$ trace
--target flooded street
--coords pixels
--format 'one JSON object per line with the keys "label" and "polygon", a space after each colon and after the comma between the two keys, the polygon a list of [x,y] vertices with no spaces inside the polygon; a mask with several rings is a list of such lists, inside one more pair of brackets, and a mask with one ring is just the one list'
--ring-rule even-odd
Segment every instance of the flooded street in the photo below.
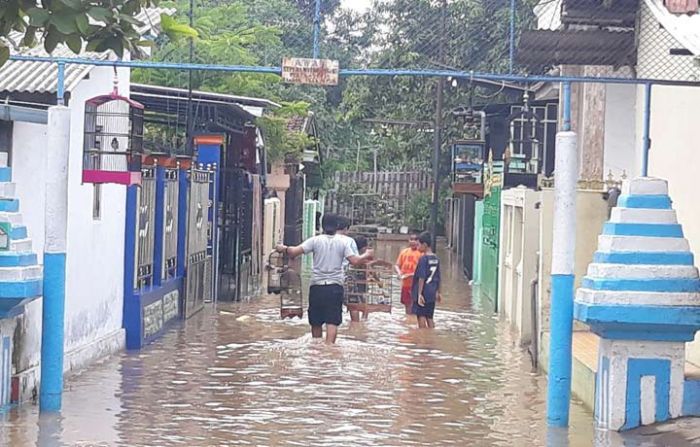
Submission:
{"label": "flooded street", "polygon": [[[405,446],[409,445],[502,446],[665,446],[700,445],[700,436],[692,443],[695,421],[677,421],[672,437],[659,428],[628,435],[594,432],[591,413],[575,403],[569,432],[547,432],[545,420],[545,377],[532,372],[528,355],[517,347],[506,325],[491,312],[492,304],[473,299],[466,283],[446,252],[442,252],[444,301],[437,312],[435,332],[415,330],[395,303],[393,314],[371,314],[367,322],[350,328],[347,314],[336,346],[313,343],[305,321],[280,321],[277,297],[264,297],[248,303],[227,304],[201,313],[142,351],[118,355],[67,380],[62,417],[38,417],[38,407],[28,405],[5,414],[0,425],[0,446],[309,446]],[[378,256],[393,261],[398,245],[380,249]]]}

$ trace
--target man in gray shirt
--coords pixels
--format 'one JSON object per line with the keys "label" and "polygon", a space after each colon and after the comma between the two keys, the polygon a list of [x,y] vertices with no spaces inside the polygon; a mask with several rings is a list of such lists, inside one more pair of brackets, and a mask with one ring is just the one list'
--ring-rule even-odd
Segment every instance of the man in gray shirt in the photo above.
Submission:
{"label": "man in gray shirt", "polygon": [[358,254],[349,237],[336,234],[340,223],[340,216],[333,214],[324,214],[322,221],[323,235],[311,237],[298,246],[289,247],[282,245],[276,246],[277,252],[285,252],[292,258],[305,254],[313,253],[313,264],[309,295],[308,317],[313,338],[322,338],[322,326],[326,324],[326,343],[335,343],[338,327],[342,322],[343,287],[345,276],[343,265],[344,259],[353,265],[361,265],[370,262],[373,256],[373,250],[368,250],[362,255]]}

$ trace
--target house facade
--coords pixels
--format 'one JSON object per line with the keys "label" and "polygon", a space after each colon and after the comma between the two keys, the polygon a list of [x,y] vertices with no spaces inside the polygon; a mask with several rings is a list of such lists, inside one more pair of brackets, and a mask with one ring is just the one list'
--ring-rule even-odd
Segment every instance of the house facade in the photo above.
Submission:
{"label": "house facade", "polygon": [[[84,115],[86,100],[110,93],[115,84],[121,96],[128,96],[130,88],[130,69],[70,64],[65,67],[65,104],[70,112],[70,145],[68,171],[68,201],[65,320],[64,371],[77,370],[104,356],[122,349],[125,341],[123,325],[125,219],[126,189],[120,185],[97,185],[82,183]],[[56,103],[58,73],[56,64],[11,60],[0,68],[0,97],[5,104],[0,121],[0,151],[6,153],[21,217],[39,265],[43,263],[45,220],[46,165],[47,157],[47,109]],[[14,316],[0,320],[1,334],[11,339],[11,364],[6,367],[12,377],[12,401],[25,401],[37,394],[41,347],[42,299],[36,299],[28,304]],[[171,9],[156,8],[141,13],[150,25],[141,31],[146,35],[157,33],[161,13],[173,13]],[[80,57],[109,61],[114,55],[83,52]],[[75,57],[67,47],[59,46],[52,55],[56,57]],[[24,56],[48,56],[41,47],[19,52]],[[8,383],[7,374],[2,374],[2,383]]]}
{"label": "house facade", "polygon": [[[656,80],[648,85],[587,83],[572,83],[571,106],[572,129],[577,133],[580,158],[580,196],[587,187],[606,184],[609,179],[633,178],[643,173],[645,137],[645,117],[649,118],[649,144],[648,175],[668,180],[668,192],[692,252],[700,250],[700,216],[695,205],[697,187],[692,180],[693,171],[700,160],[696,149],[698,116],[700,112],[700,13],[695,2],[687,2],[690,9],[677,9],[680,2],[665,2],[661,0],[621,0],[610,2],[564,0],[557,2],[542,2],[535,8],[539,29],[525,32],[519,44],[519,60],[524,64],[554,67],[553,73],[576,76]],[[596,354],[598,339],[577,322],[574,335],[574,391],[592,406],[595,385],[590,374],[596,372]],[[599,197],[590,202],[596,212],[579,202],[577,212],[580,219],[597,228],[582,235],[577,228],[577,285],[581,281],[596,245],[605,217]],[[548,266],[540,263],[540,353],[547,355],[549,297],[546,276]],[[688,343],[685,356],[689,364],[700,365],[700,342]],[[547,235],[545,220],[541,220],[539,234]],[[542,86],[541,92],[551,94],[551,86]],[[673,81],[687,85],[659,85]],[[548,206],[543,201],[543,216]],[[579,260],[579,250],[586,256]]]}

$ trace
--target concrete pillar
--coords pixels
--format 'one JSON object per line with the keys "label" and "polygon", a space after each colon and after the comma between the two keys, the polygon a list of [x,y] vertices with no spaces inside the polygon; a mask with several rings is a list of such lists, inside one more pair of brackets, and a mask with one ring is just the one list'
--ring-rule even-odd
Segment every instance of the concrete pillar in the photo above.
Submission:
{"label": "concrete pillar", "polygon": [[599,239],[598,249],[576,296],[575,309],[576,318],[589,325],[594,332],[601,337],[596,388],[595,415],[597,425],[605,429],[626,430],[682,416],[697,414],[697,397],[685,394],[697,392],[697,383],[684,379],[685,343],[692,340],[700,325],[700,276],[693,264],[693,257],[671,205],[666,182],[659,179],[643,177],[625,183],[622,193]]}
{"label": "concrete pillar", "polygon": [[[276,192],[277,196],[280,200],[280,209],[282,218],[284,221],[285,211],[285,204],[286,192],[289,188],[291,184],[289,174],[286,173],[283,160],[273,163],[271,171],[267,178],[267,187]],[[284,222],[282,228],[281,240],[284,240]]]}
{"label": "concrete pillar", "polygon": [[549,361],[547,412],[548,425],[553,426],[567,426],[569,419],[569,408],[571,392],[573,301],[576,219],[576,196],[578,173],[577,135],[573,132],[565,131],[557,134],[555,173],[555,194],[552,263],[552,274],[551,331]]}
{"label": "concrete pillar", "polygon": [[50,107],[48,114],[47,145],[45,229],[42,336],[41,367],[40,412],[60,412],[62,401],[64,341],[65,284],[66,264],[68,185],[68,166],[70,147],[70,110],[63,106]]}

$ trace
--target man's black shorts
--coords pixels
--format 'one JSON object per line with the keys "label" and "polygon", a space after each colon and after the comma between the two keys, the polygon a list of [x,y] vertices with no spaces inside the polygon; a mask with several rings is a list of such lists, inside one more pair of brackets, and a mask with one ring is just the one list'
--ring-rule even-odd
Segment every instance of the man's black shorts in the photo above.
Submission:
{"label": "man's black shorts", "polygon": [[311,326],[321,326],[324,324],[330,324],[338,326],[342,324],[342,310],[344,290],[341,285],[333,284],[328,285],[313,285],[310,287],[309,298],[308,319]]}
{"label": "man's black shorts", "polygon": [[412,310],[415,315],[422,317],[426,317],[433,320],[436,304],[435,302],[426,302],[424,306],[420,306],[415,300],[413,303]]}

